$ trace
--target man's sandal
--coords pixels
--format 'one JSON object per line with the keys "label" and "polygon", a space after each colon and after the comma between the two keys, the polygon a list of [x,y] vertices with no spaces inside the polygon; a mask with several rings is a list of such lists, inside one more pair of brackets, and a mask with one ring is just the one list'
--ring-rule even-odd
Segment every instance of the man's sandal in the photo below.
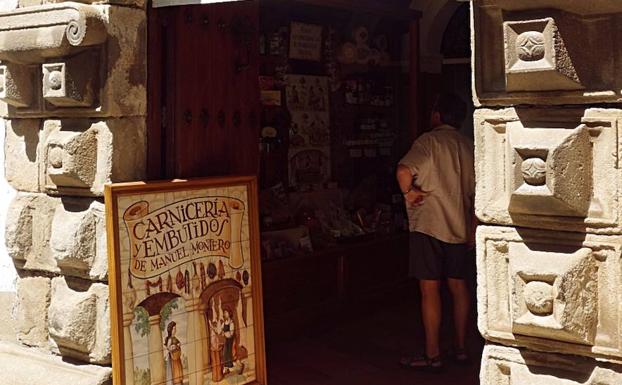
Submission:
{"label": "man's sandal", "polygon": [[439,356],[433,358],[429,358],[426,356],[421,356],[417,357],[403,357],[400,361],[400,365],[405,368],[422,371],[437,373],[442,371],[444,367],[442,360]]}

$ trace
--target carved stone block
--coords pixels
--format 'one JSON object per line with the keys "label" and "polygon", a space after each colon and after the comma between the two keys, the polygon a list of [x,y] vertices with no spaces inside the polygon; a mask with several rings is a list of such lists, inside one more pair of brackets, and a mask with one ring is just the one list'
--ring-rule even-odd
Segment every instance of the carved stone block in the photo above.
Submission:
{"label": "carved stone block", "polygon": [[51,233],[51,222],[54,211],[55,200],[43,194],[18,193],[10,205],[7,213],[5,235],[7,252],[14,262],[17,268],[28,270],[38,270],[56,273],[60,271],[53,257],[46,251]]}
{"label": "carved stone block", "polygon": [[[532,250],[523,243],[510,243],[508,252],[510,264],[512,303],[512,333],[593,345],[596,330],[598,297],[598,260],[592,256],[593,250],[584,247],[576,251],[556,252]],[[541,263],[544,259],[548,263]]]}
{"label": "carved stone block", "polygon": [[100,283],[93,284],[86,290],[75,290],[69,287],[64,277],[57,277],[52,280],[51,300],[48,313],[48,322],[50,335],[55,342],[63,356],[71,357],[92,363],[103,364],[109,364],[111,356],[110,337],[110,319],[108,301],[108,287]]}
{"label": "carved stone block", "polygon": [[103,196],[104,183],[143,180],[146,172],[146,130],[144,118],[130,118],[105,121],[79,120],[48,120],[42,123],[39,119],[18,119],[6,121],[5,162],[5,173],[7,181],[16,189],[21,191],[36,192],[44,191],[54,195]]}
{"label": "carved stone block", "polygon": [[491,345],[487,345],[484,350],[481,375],[481,385],[514,385],[518,384],[541,385],[614,385],[622,383],[622,367],[618,365],[608,364],[589,359],[569,355],[549,354],[516,349]]}
{"label": "carved stone block", "polygon": [[474,39],[473,60],[475,76],[475,100],[477,105],[556,104],[577,104],[599,102],[622,102],[622,82],[620,78],[622,67],[619,60],[622,56],[622,46],[616,38],[621,29],[619,25],[622,18],[622,7],[619,2],[603,1],[590,2],[589,8],[585,2],[572,0],[564,2],[555,0],[514,2],[506,0],[473,0]]}
{"label": "carved stone block", "polygon": [[41,184],[45,187],[45,191],[53,195],[102,196],[105,183],[138,180],[143,179],[146,171],[146,129],[144,120],[139,118],[109,120],[104,122],[87,120],[49,120],[44,123],[45,141],[42,145]]}
{"label": "carved stone block", "polygon": [[97,157],[98,153],[97,132],[95,129],[89,129],[83,132],[75,131],[65,131],[59,130],[52,133],[48,139],[46,149],[46,167],[47,175],[54,186],[71,187],[82,189],[89,189],[93,186],[97,170]]}
{"label": "carved stone block", "polygon": [[15,189],[22,191],[37,192],[40,188],[39,173],[40,155],[38,150],[40,143],[45,136],[45,132],[41,130],[42,122],[38,119],[21,119],[17,120],[5,121],[6,134],[5,136],[4,151],[5,155],[4,164],[4,171],[6,179]]}
{"label": "carved stone block", "polygon": [[56,198],[41,194],[31,194],[19,193],[11,204],[7,217],[6,238],[7,250],[18,268],[26,270],[59,273],[94,280],[105,280],[107,275],[107,260],[103,206],[101,202],[80,198]]}
{"label": "carved stone block", "polygon": [[618,330],[622,323],[618,304],[622,298],[622,269],[620,258],[622,251],[622,236],[604,236],[482,226],[478,230],[477,243],[479,328],[485,338],[497,342],[539,350],[591,356],[609,360],[622,360],[622,352]]}
{"label": "carved stone block", "polygon": [[503,23],[504,33],[506,64],[506,91],[538,91],[561,90],[574,90],[583,88],[563,40],[553,18],[540,19],[523,21],[509,21]]}
{"label": "carved stone block", "polygon": [[620,138],[618,123],[622,118],[622,110],[580,109],[518,109],[478,110],[475,115],[476,145],[476,176],[477,180],[476,213],[482,221],[488,223],[573,231],[588,231],[597,233],[622,234],[622,224],[620,202],[620,155],[617,143]]}
{"label": "carved stone block", "polygon": [[98,81],[99,76],[97,55],[92,52],[86,52],[69,59],[65,62],[53,63],[47,63],[42,65],[43,82],[43,98],[48,102],[58,107],[89,107],[94,105],[96,97],[99,92]]}
{"label": "carved stone block", "polygon": [[26,345],[44,348],[49,348],[49,335],[47,321],[47,312],[50,302],[50,279],[41,277],[20,278],[17,283],[17,292],[15,313],[16,317],[17,333],[18,340]]}
{"label": "carved stone block", "polygon": [[34,72],[31,66],[22,66],[9,63],[0,65],[0,100],[12,106],[20,108],[29,107],[33,101]]}
{"label": "carved stone block", "polygon": [[510,161],[514,168],[510,174],[513,191],[511,196],[509,208],[510,213],[530,214],[536,212],[540,214],[586,217],[589,209],[592,187],[592,145],[588,126],[581,125],[574,129],[527,128],[520,122],[509,122],[506,127],[508,143],[510,147]]}
{"label": "carved stone block", "polygon": [[83,276],[88,273],[90,278],[99,279],[105,279],[107,271],[106,251],[101,249],[98,238],[104,231],[104,208],[102,203],[96,201],[92,202],[82,199],[71,199],[65,198],[62,205],[57,205],[51,226],[50,247],[52,255],[63,273],[75,276]]}

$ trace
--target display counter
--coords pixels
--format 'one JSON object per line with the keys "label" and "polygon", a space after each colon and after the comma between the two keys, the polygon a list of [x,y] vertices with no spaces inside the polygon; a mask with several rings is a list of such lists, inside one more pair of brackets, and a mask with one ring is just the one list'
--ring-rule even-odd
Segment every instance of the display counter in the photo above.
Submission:
{"label": "display counter", "polygon": [[327,320],[346,317],[349,309],[383,297],[396,295],[408,280],[408,253],[409,249],[408,232],[387,235],[381,235],[363,240],[339,244],[323,250],[283,259],[263,261],[264,304],[267,334],[275,339],[284,338],[302,333],[308,328],[321,327]]}

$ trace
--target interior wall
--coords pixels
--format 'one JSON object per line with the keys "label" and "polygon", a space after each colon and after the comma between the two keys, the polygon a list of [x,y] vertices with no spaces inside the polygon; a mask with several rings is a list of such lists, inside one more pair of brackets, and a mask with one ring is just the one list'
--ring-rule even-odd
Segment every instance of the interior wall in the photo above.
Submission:
{"label": "interior wall", "polygon": [[421,72],[426,73],[441,73],[442,69],[443,56],[441,53],[441,47],[443,34],[450,20],[454,13],[465,0],[412,0],[411,8],[422,11],[422,17],[420,21],[420,60]]}
{"label": "interior wall", "polygon": [[469,112],[461,131],[469,137],[473,137],[472,113],[473,109],[471,87],[471,73],[470,62],[463,63],[459,60],[453,60],[449,63],[444,63],[444,56],[442,50],[443,37],[455,13],[465,1],[461,0],[413,0],[411,7],[422,12],[422,18],[420,22],[420,84],[419,88],[420,98],[419,112],[420,110],[419,124],[424,133],[429,127],[429,115],[433,105],[435,95],[444,92],[451,91],[457,93],[467,104]]}

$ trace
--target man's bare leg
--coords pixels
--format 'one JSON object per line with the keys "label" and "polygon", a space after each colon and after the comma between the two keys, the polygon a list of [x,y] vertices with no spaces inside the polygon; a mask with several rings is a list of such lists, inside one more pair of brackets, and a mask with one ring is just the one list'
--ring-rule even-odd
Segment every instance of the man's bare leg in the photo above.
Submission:
{"label": "man's bare leg", "polygon": [[426,345],[426,355],[430,358],[435,358],[440,356],[440,330],[442,310],[440,291],[440,281],[434,280],[420,280],[421,298],[421,306],[423,323],[425,331]]}
{"label": "man's bare leg", "polygon": [[453,300],[454,323],[455,331],[455,348],[461,350],[465,350],[465,342],[469,316],[470,306],[470,301],[469,292],[465,280],[453,279],[448,279],[448,284]]}

